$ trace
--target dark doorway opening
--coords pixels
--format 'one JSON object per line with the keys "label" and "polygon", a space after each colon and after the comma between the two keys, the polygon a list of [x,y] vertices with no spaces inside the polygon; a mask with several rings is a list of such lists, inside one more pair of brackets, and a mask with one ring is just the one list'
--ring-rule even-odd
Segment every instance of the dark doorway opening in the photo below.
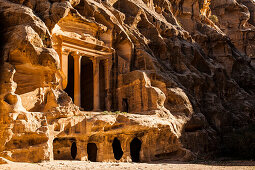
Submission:
{"label": "dark doorway opening", "polygon": [[74,102],[74,60],[72,55],[70,53],[68,56],[68,73],[67,80],[68,78],[67,86],[64,91],[71,97]]}
{"label": "dark doorway opening", "polygon": [[87,149],[88,159],[89,161],[96,162],[97,160],[97,147],[95,143],[88,143],[87,145]]}
{"label": "dark doorway opening", "polygon": [[114,138],[112,145],[114,156],[114,157],[116,160],[120,160],[123,155],[123,152],[121,147],[120,140],[117,139],[119,138]]}
{"label": "dark doorway opening", "polygon": [[77,149],[76,142],[73,142],[71,148],[71,155],[73,159],[75,159],[77,154]]}
{"label": "dark doorway opening", "polygon": [[89,111],[93,110],[93,74],[93,62],[87,57],[82,57],[81,62],[81,106],[85,111]]}
{"label": "dark doorway opening", "polygon": [[100,108],[101,110],[105,110],[105,98],[106,94],[105,87],[105,71],[104,64],[104,60],[100,60],[99,65],[99,80],[100,90],[99,88],[100,92]]}
{"label": "dark doorway opening", "polygon": [[124,112],[128,112],[128,106],[129,108],[128,104],[128,100],[125,98],[123,98],[122,101],[122,111]]}
{"label": "dark doorway opening", "polygon": [[133,162],[140,162],[140,156],[141,144],[142,142],[136,137],[131,141],[130,146],[130,150],[131,158]]}

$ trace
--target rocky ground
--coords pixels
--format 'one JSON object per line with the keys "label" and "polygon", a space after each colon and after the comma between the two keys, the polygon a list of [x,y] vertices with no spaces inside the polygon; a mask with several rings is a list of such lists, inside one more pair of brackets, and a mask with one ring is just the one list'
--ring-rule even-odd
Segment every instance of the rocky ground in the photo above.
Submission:
{"label": "rocky ground", "polygon": [[170,162],[165,160],[165,161],[146,163],[128,163],[120,162],[122,163],[102,162],[97,162],[75,161],[58,161],[38,163],[33,164],[29,163],[13,163],[11,162],[7,164],[0,165],[0,169],[6,170],[9,169],[19,169],[17,170],[26,169],[38,169],[42,170],[47,169],[59,169],[63,170],[72,169],[109,169],[113,170],[120,169],[131,169],[156,170],[174,169],[201,170],[207,169],[228,170],[238,170],[242,169],[249,170],[255,170],[255,161],[226,161],[194,162],[190,163],[180,162]]}

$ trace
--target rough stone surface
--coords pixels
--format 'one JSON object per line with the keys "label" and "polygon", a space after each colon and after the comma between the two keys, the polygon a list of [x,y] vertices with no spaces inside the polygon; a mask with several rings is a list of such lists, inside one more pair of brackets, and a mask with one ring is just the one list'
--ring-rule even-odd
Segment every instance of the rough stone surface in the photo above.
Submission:
{"label": "rough stone surface", "polygon": [[[89,146],[95,144],[97,149],[95,161],[135,161],[134,152],[138,155],[138,161],[145,162],[161,159],[167,159],[184,161],[199,158],[210,158],[222,150],[221,145],[229,135],[239,129],[255,123],[255,82],[254,19],[255,4],[252,0],[127,0],[25,0],[0,0],[0,22],[1,26],[0,55],[0,156],[12,161],[31,162],[40,162],[46,160],[65,159],[87,160],[94,156],[89,154]],[[85,112],[75,104],[78,98],[67,93],[72,76],[69,73],[68,56],[88,55],[94,64],[96,59],[105,59],[104,76],[99,76],[99,83],[106,76],[105,90],[99,87],[100,103],[105,105],[104,112]],[[113,142],[116,137],[119,141],[123,154],[119,160],[113,152]],[[138,141],[133,151],[132,141]],[[93,100],[97,94],[93,99],[89,97],[85,100]]]}

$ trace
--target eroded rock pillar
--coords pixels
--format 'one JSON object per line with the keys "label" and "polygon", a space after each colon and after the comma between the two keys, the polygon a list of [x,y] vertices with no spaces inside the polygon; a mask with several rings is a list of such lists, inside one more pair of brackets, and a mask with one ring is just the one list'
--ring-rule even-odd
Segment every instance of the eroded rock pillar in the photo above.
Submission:
{"label": "eroded rock pillar", "polygon": [[99,82],[99,63],[98,59],[94,59],[92,60],[93,62],[93,76],[94,86],[93,84],[94,88],[94,106],[93,110],[96,111],[100,111],[100,96],[99,91],[100,93]]}
{"label": "eroded rock pillar", "polygon": [[80,103],[81,99],[80,94],[80,81],[81,65],[81,57],[83,57],[78,54],[75,54],[73,55],[74,59],[74,100],[75,106],[76,104],[79,108],[80,107]]}

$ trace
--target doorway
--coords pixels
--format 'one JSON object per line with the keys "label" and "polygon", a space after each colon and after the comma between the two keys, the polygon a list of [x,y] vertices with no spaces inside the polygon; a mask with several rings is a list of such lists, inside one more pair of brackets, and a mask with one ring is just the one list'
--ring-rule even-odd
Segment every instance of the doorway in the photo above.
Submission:
{"label": "doorway", "polygon": [[142,142],[136,137],[131,141],[130,146],[130,150],[131,158],[133,162],[140,162],[140,154],[141,146]]}
{"label": "doorway", "polygon": [[94,90],[93,83],[93,62],[87,57],[83,56],[81,60],[81,106],[85,111],[89,111],[93,110],[93,97],[94,99],[93,90]]}
{"label": "doorway", "polygon": [[77,154],[77,149],[76,142],[73,142],[71,148],[71,155],[73,159],[75,159]]}
{"label": "doorway", "polygon": [[97,160],[97,147],[95,143],[89,143],[88,142],[87,147],[88,160],[92,162],[96,162]]}
{"label": "doorway", "polygon": [[116,160],[120,160],[123,155],[123,152],[121,146],[120,140],[117,140],[119,139],[115,137],[113,141],[112,145],[114,156],[114,157]]}
{"label": "doorway", "polygon": [[127,98],[123,98],[122,101],[122,111],[124,112],[128,112],[129,111],[128,108],[129,108],[128,103],[128,99]]}

